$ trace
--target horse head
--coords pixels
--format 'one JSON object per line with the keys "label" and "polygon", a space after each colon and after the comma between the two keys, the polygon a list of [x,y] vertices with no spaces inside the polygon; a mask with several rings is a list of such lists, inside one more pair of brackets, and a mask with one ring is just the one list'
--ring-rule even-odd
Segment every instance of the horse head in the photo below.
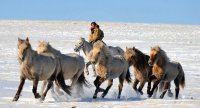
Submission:
{"label": "horse head", "polygon": [[148,63],[151,67],[153,64],[158,64],[156,65],[162,66],[167,62],[169,62],[169,59],[166,54],[164,50],[163,50],[158,46],[154,46],[156,47],[152,47],[150,53],[150,57]]}
{"label": "horse head", "polygon": [[95,64],[96,63],[100,61],[101,60],[106,59],[104,58],[108,55],[105,55],[109,53],[108,50],[107,48],[106,50],[106,46],[102,41],[98,41],[93,44],[93,48],[91,52],[90,53],[91,62]]}
{"label": "horse head", "polygon": [[29,39],[28,36],[25,40],[18,38],[18,56],[20,60],[23,60],[25,55],[25,51],[29,48],[31,48],[31,46],[29,42]]}
{"label": "horse head", "polygon": [[75,45],[74,51],[77,52],[79,52],[82,47],[83,49],[85,39],[81,37],[80,38]]}
{"label": "horse head", "polygon": [[130,48],[126,47],[125,56],[126,61],[130,64],[129,65],[133,64],[135,60],[136,56],[135,58],[136,55],[133,49],[134,48]]}
{"label": "horse head", "polygon": [[154,47],[151,47],[150,53],[150,57],[148,61],[148,64],[151,66],[158,61],[158,52],[159,50]]}
{"label": "horse head", "polygon": [[43,53],[48,52],[49,42],[41,41],[38,42],[37,53],[39,54]]}

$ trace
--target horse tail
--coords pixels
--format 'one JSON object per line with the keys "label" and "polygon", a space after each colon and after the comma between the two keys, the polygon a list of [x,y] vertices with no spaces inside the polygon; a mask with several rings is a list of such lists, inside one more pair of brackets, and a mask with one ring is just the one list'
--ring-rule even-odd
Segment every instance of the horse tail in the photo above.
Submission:
{"label": "horse tail", "polygon": [[61,71],[57,76],[56,79],[56,84],[62,88],[67,94],[71,96],[71,90],[70,92],[71,88],[71,87],[66,85],[65,82],[64,77]]}
{"label": "horse tail", "polygon": [[131,77],[129,69],[128,68],[126,75],[126,79],[127,83],[131,83]]}
{"label": "horse tail", "polygon": [[79,77],[77,81],[78,84],[82,86],[83,85],[84,85],[89,88],[91,85],[90,84],[86,79],[84,75],[84,71]]}
{"label": "horse tail", "polygon": [[181,83],[180,83],[182,88],[186,87],[185,86],[185,76],[184,73],[181,79]]}
{"label": "horse tail", "polygon": [[182,67],[180,63],[178,67],[178,68],[181,75],[180,84],[183,89],[185,86],[185,75]]}

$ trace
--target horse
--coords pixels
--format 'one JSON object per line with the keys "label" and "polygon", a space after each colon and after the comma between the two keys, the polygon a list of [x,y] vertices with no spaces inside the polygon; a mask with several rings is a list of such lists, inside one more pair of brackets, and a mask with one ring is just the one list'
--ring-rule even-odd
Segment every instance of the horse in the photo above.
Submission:
{"label": "horse", "polygon": [[111,87],[113,83],[113,79],[118,77],[119,79],[119,86],[118,84],[119,90],[118,95],[118,99],[120,98],[123,86],[124,79],[126,79],[126,80],[129,84],[131,81],[130,73],[128,68],[128,64],[124,58],[124,57],[120,55],[114,56],[111,53],[108,47],[101,41],[98,41],[93,44],[93,48],[91,52],[91,58],[90,58],[92,63],[96,64],[96,68],[98,76],[97,76],[95,81],[94,82],[94,83],[96,87],[95,94],[94,92],[93,98],[96,99],[99,91],[100,86],[105,80],[109,80],[107,88],[104,91],[101,96],[103,98],[105,97]]}
{"label": "horse", "polygon": [[[63,54],[58,50],[57,50],[50,45],[49,42],[42,41],[42,42],[39,41],[37,49],[37,53],[41,54],[45,54],[50,55],[59,59],[61,66],[61,70],[65,80],[71,79],[70,80],[72,81],[71,86],[72,87],[77,84],[79,89],[82,89],[83,85],[86,85],[87,88],[89,85],[89,84],[85,78],[84,73],[85,64],[84,59],[83,57],[76,54],[75,53]],[[59,93],[59,89],[55,89],[58,91]],[[45,84],[45,82],[43,85],[44,88]]]}
{"label": "horse", "polygon": [[[152,74],[151,69],[152,67],[148,65],[148,62],[149,56],[141,52],[141,51],[134,47],[132,48],[127,48],[126,46],[125,57],[125,58],[129,65],[130,66],[132,65],[134,69],[134,76],[135,78],[133,82],[133,89],[137,92],[138,92],[142,95],[143,95],[143,91],[142,90],[145,84],[145,82],[152,83],[150,82],[149,81],[149,76]],[[147,88],[147,91],[150,90],[149,85]],[[139,88],[137,88],[138,83],[140,83]]]}
{"label": "horse", "polygon": [[160,96],[161,99],[163,99],[165,94],[167,90],[168,88],[169,90],[169,85],[172,80],[174,80],[175,88],[175,99],[178,99],[179,91],[179,87],[180,85],[183,89],[185,86],[185,77],[184,72],[180,63],[179,62],[171,61],[169,59],[165,51],[158,46],[154,46],[156,47],[152,47],[150,51],[150,58],[148,62],[150,66],[153,66],[152,71],[153,76],[150,77],[155,77],[151,79],[155,79],[152,90],[148,93],[149,97],[151,97],[153,93],[153,92],[157,86],[160,82],[164,82],[164,89]]}
{"label": "horse", "polygon": [[[32,91],[36,99],[39,98],[42,100],[44,100],[48,91],[51,87],[53,83],[54,80],[56,79],[57,82],[67,94],[70,94],[70,90],[69,89],[67,85],[66,87],[64,80],[62,80],[62,75],[60,72],[60,65],[59,61],[51,57],[38,54],[37,53],[37,52],[33,50],[29,41],[29,40],[28,36],[25,40],[18,38],[18,58],[20,66],[20,83],[18,87],[18,89],[15,96],[14,95],[13,101],[18,101],[26,79],[32,80],[33,82],[33,87]],[[42,97],[37,91],[38,81],[44,81],[44,80],[48,82],[48,84],[45,91],[43,92]]]}
{"label": "horse", "polygon": [[[149,79],[152,74],[152,66],[149,66],[148,61],[150,57],[150,56],[145,54],[138,49],[134,47],[132,48],[127,48],[126,46],[125,57],[125,58],[129,65],[130,66],[132,65],[134,69],[134,76],[135,78],[133,82],[133,88],[136,92],[137,94],[138,92],[142,95],[143,95],[143,91],[142,90],[146,82],[148,82],[147,91],[148,92],[150,92],[151,87],[150,86],[150,79]],[[174,95],[172,94],[170,88],[168,91],[168,96],[172,97],[170,96]],[[139,88],[137,88],[137,86],[140,82]],[[164,85],[161,82],[160,87]]]}
{"label": "horse", "polygon": [[[75,45],[74,51],[77,52],[78,52],[82,49],[84,53],[85,54],[87,59],[89,60],[90,56],[89,58],[89,54],[93,47],[92,43],[89,43],[89,42],[85,40],[85,38],[80,37],[80,38]],[[120,55],[124,56],[124,52],[123,49],[122,49],[119,47],[115,47],[109,46],[109,50],[110,50],[112,55]],[[93,71],[96,77],[96,73],[94,63],[93,65],[90,61],[86,63],[86,69],[85,71],[87,75],[89,75],[88,66],[92,64]]]}

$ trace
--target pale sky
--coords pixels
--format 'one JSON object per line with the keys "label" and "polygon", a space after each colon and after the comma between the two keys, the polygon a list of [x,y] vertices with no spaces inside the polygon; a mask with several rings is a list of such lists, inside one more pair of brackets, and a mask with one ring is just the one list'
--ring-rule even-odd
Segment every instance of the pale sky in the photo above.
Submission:
{"label": "pale sky", "polygon": [[181,24],[200,24],[200,0],[0,0],[0,19],[5,20],[3,19],[34,20],[68,20],[92,21],[121,22],[145,23],[158,23]]}

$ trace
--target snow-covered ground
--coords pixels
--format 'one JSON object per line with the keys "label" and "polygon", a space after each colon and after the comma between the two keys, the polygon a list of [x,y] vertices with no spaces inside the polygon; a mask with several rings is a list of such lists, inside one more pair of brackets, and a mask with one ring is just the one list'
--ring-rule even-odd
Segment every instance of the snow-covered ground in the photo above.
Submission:
{"label": "snow-covered ground", "polygon": [[[146,92],[146,85],[143,90],[145,92],[143,96],[137,96],[133,90],[131,84],[129,85],[125,83],[122,93],[121,99],[116,99],[118,91],[118,79],[115,79],[113,85],[105,99],[97,98],[96,100],[92,99],[94,91],[94,85],[90,88],[84,88],[84,93],[80,96],[76,95],[77,90],[73,90],[73,98],[66,95],[54,98],[54,94],[49,91],[46,100],[42,103],[35,99],[32,92],[32,82],[27,80],[25,84],[20,98],[18,102],[12,102],[12,101],[17,89],[19,81],[19,64],[17,58],[17,38],[19,37],[24,38],[28,36],[32,45],[33,49],[36,49],[39,40],[44,40],[49,42],[53,47],[58,49],[63,53],[69,53],[74,52],[73,49],[76,41],[81,37],[88,38],[89,32],[90,22],[72,21],[2,21],[0,23],[0,97],[0,107],[4,108],[9,107],[30,107],[67,107],[92,108],[96,107],[100,108],[109,108],[116,107],[114,108],[135,107],[162,107],[166,108],[173,107],[185,107],[192,108],[200,107],[200,35],[200,25],[179,25],[157,24],[148,24],[126,23],[121,23],[99,22],[100,26],[104,32],[105,36],[104,41],[109,45],[122,47],[124,50],[126,47],[135,47],[148,54],[151,46],[158,45],[162,47],[167,53],[171,60],[179,61],[182,65],[185,72],[186,80],[186,86],[184,90],[180,90],[179,100],[165,96],[164,99],[148,99]],[[94,79],[91,72],[90,76],[86,76],[87,80],[92,84]],[[101,87],[106,87],[107,83],[106,81]],[[174,85],[172,81],[172,89],[174,94]],[[83,52],[79,53],[84,56]],[[39,85],[39,91],[41,85]],[[130,67],[132,73],[132,66],[131,68]]]}

